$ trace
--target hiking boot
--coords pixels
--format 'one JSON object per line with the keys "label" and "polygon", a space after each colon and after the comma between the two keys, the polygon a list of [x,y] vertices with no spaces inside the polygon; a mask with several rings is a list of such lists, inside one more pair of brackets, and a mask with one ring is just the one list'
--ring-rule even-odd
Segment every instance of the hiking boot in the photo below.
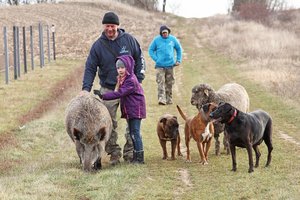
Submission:
{"label": "hiking boot", "polygon": [[128,162],[132,162],[131,161],[133,157],[133,152],[134,150],[132,140],[130,137],[129,133],[129,129],[127,128],[126,127],[126,132],[125,136],[126,138],[126,142],[123,149],[123,157],[124,161]]}
{"label": "hiking boot", "polygon": [[167,101],[168,106],[169,105],[173,104],[173,102],[171,101]]}
{"label": "hiking boot", "polygon": [[164,102],[159,101],[158,104],[161,105],[166,105],[166,103]]}
{"label": "hiking boot", "polygon": [[133,164],[136,162],[137,156],[137,155],[135,151],[133,151],[133,157],[131,161],[129,162]]}
{"label": "hiking boot", "polygon": [[144,151],[140,151],[138,152],[134,152],[134,158],[132,162],[130,163],[135,164],[145,164],[144,159]]}

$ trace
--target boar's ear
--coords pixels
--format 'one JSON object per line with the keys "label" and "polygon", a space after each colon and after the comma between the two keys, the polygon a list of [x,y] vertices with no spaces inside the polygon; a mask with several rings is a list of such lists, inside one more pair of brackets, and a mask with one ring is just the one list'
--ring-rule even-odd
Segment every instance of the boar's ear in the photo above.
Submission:
{"label": "boar's ear", "polygon": [[102,141],[104,138],[106,134],[106,132],[105,127],[106,129],[105,125],[103,128],[102,126],[96,135],[97,140]]}
{"label": "boar's ear", "polygon": [[83,135],[78,129],[74,128],[73,130],[73,134],[75,138],[75,140],[80,140],[80,139]]}

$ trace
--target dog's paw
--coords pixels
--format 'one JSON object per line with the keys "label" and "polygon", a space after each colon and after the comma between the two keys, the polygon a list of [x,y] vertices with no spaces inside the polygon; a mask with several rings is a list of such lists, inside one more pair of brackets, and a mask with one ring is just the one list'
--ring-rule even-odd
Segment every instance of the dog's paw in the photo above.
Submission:
{"label": "dog's paw", "polygon": [[172,158],[167,160],[176,160],[176,158],[174,157],[170,157]]}
{"label": "dog's paw", "polygon": [[187,163],[191,163],[192,161],[187,159],[185,162]]}
{"label": "dog's paw", "polygon": [[254,172],[253,168],[249,168],[248,173],[250,173]]}
{"label": "dog's paw", "polygon": [[202,160],[201,159],[200,164],[204,165],[208,165],[208,162],[206,160]]}

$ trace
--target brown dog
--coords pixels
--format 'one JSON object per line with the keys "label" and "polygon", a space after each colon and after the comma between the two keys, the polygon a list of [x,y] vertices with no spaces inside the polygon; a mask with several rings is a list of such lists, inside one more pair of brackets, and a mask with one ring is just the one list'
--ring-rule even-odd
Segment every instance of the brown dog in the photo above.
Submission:
{"label": "brown dog", "polygon": [[213,123],[210,122],[209,114],[217,107],[217,105],[213,103],[209,103],[202,106],[198,113],[195,117],[191,118],[189,118],[189,120],[177,104],[177,108],[180,114],[185,121],[185,141],[187,149],[187,155],[186,162],[191,162],[190,152],[189,145],[190,139],[192,136],[195,141],[196,141],[200,156],[200,163],[204,165],[208,164],[208,152],[210,148],[213,136],[214,136],[214,128]]}
{"label": "brown dog", "polygon": [[182,156],[182,154],[180,150],[180,140],[179,129],[178,131],[179,125],[176,116],[168,114],[166,114],[161,117],[160,118],[157,125],[157,133],[163,152],[163,158],[161,159],[167,159],[168,157],[167,151],[166,148],[166,143],[167,141],[171,141],[171,159],[175,161],[175,157],[176,145],[177,147],[177,152],[178,156]]}

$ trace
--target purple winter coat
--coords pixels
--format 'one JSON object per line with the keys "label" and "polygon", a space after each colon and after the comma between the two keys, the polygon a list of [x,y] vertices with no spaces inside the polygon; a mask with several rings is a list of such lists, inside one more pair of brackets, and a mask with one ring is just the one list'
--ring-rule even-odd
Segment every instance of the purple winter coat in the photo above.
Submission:
{"label": "purple winter coat", "polygon": [[129,55],[123,55],[116,58],[120,59],[125,65],[127,71],[128,71],[129,75],[127,75],[123,83],[118,90],[114,92],[110,92],[103,94],[103,100],[108,100],[119,99],[120,97],[121,118],[132,119],[139,119],[146,118],[146,105],[145,101],[144,92],[142,88],[140,83],[139,83],[135,74],[134,73],[134,59]]}

